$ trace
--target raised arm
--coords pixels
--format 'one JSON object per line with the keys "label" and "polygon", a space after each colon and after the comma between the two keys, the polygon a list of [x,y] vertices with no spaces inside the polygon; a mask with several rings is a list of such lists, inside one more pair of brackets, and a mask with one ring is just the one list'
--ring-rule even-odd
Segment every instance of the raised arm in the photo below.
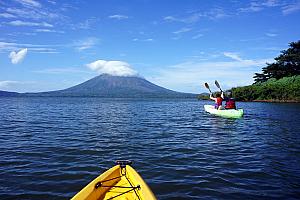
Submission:
{"label": "raised arm", "polygon": [[210,99],[215,101],[217,99],[213,97],[211,93],[210,95]]}

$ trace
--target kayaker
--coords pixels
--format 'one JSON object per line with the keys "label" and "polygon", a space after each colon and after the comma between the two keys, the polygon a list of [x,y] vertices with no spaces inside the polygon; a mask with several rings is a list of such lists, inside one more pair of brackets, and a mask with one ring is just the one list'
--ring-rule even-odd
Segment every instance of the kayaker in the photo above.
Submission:
{"label": "kayaker", "polygon": [[221,96],[225,102],[225,109],[236,109],[236,106],[234,98],[232,98],[232,94],[231,93],[227,94],[229,95],[224,97],[224,96],[223,92]]}
{"label": "kayaker", "polygon": [[224,96],[223,93],[223,91],[221,94],[219,93],[216,94],[216,98],[213,97],[211,92],[210,97],[210,99],[215,101],[215,109],[219,109],[218,110],[222,109],[222,104],[223,98],[220,96]]}

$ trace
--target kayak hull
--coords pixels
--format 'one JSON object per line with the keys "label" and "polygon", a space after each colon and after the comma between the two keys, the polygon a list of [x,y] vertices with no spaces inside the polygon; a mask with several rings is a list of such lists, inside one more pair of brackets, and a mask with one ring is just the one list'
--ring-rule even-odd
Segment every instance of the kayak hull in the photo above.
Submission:
{"label": "kayak hull", "polygon": [[210,105],[204,105],[204,107],[205,111],[211,114],[222,117],[229,118],[240,118],[242,117],[244,113],[243,109],[239,109],[235,110],[237,109],[220,110],[215,109],[214,106]]}
{"label": "kayak hull", "polygon": [[127,165],[126,166],[116,165],[105,172],[96,178],[85,187],[72,198],[72,200],[84,200],[113,199],[117,200],[121,199],[136,200],[134,199],[149,200],[156,200],[156,198],[150,189],[141,177],[131,166]]}

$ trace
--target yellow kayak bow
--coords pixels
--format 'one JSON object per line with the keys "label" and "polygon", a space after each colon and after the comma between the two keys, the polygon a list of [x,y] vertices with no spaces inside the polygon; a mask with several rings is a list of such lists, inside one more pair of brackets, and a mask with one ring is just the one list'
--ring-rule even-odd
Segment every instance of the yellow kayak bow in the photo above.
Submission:
{"label": "yellow kayak bow", "polygon": [[117,200],[121,199],[126,200],[156,200],[156,198],[148,186],[137,172],[130,166],[131,162],[129,161],[117,161],[117,165],[111,168],[96,178],[91,182],[72,198],[72,200],[93,200],[106,199],[104,200],[112,199]]}

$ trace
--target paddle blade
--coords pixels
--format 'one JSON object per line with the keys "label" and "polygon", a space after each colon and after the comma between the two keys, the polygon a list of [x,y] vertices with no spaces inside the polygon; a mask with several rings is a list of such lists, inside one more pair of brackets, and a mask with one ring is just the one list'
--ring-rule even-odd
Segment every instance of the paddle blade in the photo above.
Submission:
{"label": "paddle blade", "polygon": [[220,90],[220,86],[217,80],[215,80],[215,84]]}
{"label": "paddle blade", "polygon": [[221,92],[223,92],[220,86],[220,85],[216,79],[215,81],[215,85],[219,88]]}
{"label": "paddle blade", "polygon": [[209,87],[208,83],[205,83],[205,87],[211,92],[209,93],[212,93]]}
{"label": "paddle blade", "polygon": [[205,83],[205,86],[208,90],[209,88],[209,87],[208,83]]}

